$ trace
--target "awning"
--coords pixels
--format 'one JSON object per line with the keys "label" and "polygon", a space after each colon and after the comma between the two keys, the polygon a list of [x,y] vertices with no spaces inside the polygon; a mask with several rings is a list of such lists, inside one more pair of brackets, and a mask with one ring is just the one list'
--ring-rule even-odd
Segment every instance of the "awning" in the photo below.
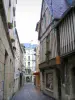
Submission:
{"label": "awning", "polygon": [[33,75],[40,75],[40,72],[34,72]]}

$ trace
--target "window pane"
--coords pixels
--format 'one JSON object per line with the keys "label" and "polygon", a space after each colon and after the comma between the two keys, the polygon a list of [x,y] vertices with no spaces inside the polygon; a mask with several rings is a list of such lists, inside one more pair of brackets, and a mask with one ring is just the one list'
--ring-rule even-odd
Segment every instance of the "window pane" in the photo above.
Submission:
{"label": "window pane", "polygon": [[28,56],[28,60],[30,60],[30,56]]}
{"label": "window pane", "polygon": [[30,67],[30,62],[28,62],[28,67]]}
{"label": "window pane", "polygon": [[46,88],[51,89],[49,90],[53,90],[53,73],[47,73],[46,76]]}

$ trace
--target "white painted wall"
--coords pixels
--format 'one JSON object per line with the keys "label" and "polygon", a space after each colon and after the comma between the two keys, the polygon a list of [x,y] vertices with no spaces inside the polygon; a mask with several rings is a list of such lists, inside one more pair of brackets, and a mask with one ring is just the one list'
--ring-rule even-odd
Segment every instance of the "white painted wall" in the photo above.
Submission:
{"label": "white painted wall", "polygon": [[[14,75],[15,83],[14,92],[17,92],[19,88],[20,75],[20,71],[22,66],[22,55],[21,51],[18,40],[17,35],[15,38],[15,45],[16,49],[15,54],[15,71]],[[20,70],[19,71],[19,69],[20,69]]]}
{"label": "white painted wall", "polygon": [[[5,30],[3,24],[1,16],[0,17],[0,71],[3,73],[0,73],[0,84],[2,80],[4,83],[4,98],[7,100],[7,98],[10,98],[13,93],[13,89],[14,85],[13,82],[14,84],[14,60],[10,47],[9,42],[7,38]],[[6,63],[5,66],[5,81],[4,78],[4,66],[5,54],[5,50],[6,50],[8,54],[8,58]],[[10,60],[11,58],[11,62],[10,64]],[[1,87],[1,83],[0,85]]]}
{"label": "white painted wall", "polygon": [[[30,63],[30,68],[33,70],[31,71],[35,71],[35,69],[36,63],[35,65],[36,61],[35,62],[36,58],[34,54],[35,54],[35,53],[34,49],[25,49],[26,51],[25,55],[24,53],[23,63],[26,69],[27,68],[29,67],[28,64],[29,61]],[[30,61],[28,59],[28,56],[30,56]]]}

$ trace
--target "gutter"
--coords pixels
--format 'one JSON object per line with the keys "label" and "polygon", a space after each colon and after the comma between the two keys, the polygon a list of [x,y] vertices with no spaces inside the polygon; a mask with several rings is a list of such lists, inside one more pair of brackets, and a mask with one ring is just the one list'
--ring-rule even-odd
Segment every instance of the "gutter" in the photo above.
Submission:
{"label": "gutter", "polygon": [[8,28],[8,24],[7,23],[5,11],[3,1],[1,0],[0,3],[0,7],[1,5],[0,10],[0,11],[3,23],[6,33],[7,38],[10,46],[11,51],[13,55],[14,58],[14,54],[11,41],[10,38]]}

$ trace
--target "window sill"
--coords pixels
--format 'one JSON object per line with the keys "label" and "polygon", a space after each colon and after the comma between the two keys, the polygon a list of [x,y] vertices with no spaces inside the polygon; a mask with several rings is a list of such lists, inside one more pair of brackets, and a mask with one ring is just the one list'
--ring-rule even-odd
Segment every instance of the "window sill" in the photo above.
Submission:
{"label": "window sill", "polygon": [[44,89],[50,92],[52,92],[54,91],[47,88]]}

